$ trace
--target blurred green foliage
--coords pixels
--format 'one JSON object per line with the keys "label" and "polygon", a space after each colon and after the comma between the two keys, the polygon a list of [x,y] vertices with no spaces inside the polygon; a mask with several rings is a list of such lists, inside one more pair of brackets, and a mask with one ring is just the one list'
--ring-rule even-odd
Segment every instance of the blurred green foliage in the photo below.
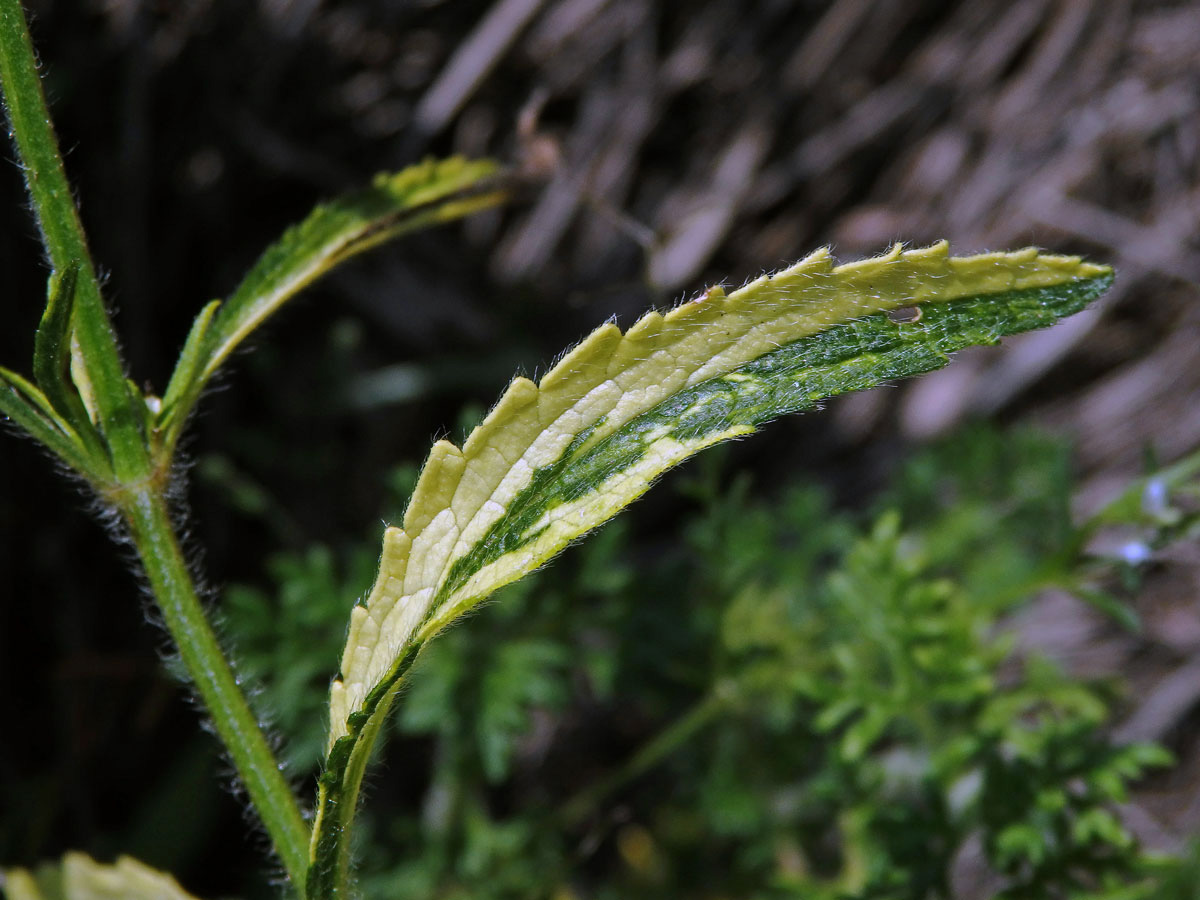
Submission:
{"label": "blurred green foliage", "polygon": [[[363,888],[370,897],[555,898],[1081,898],[1195,897],[1195,861],[1155,858],[1142,851],[1118,815],[1132,782],[1171,760],[1159,746],[1113,744],[1104,731],[1117,683],[1081,683],[1045,659],[1016,650],[1008,615],[1049,586],[1071,591],[1130,625],[1143,552],[1098,559],[1088,549],[1100,526],[1126,528],[1147,553],[1191,533],[1167,483],[1151,480],[1086,524],[1072,524],[1070,454],[1064,443],[1026,430],[1004,434],[980,426],[924,451],[899,468],[872,508],[856,514],[836,509],[819,486],[799,485],[762,499],[748,473],[729,478],[721,452],[702,458],[673,483],[695,514],[681,527],[682,540],[639,538],[628,520],[618,520],[553,567],[515,585],[425,649],[394,719],[399,788],[378,785],[396,799],[365,810]],[[226,624],[246,669],[266,686],[258,699],[285,735],[294,772],[312,772],[320,760],[325,693],[349,606],[370,580],[377,534],[338,554],[320,546],[271,561],[272,590],[235,587],[225,597]],[[409,469],[395,475],[384,513],[396,518],[413,480]]]}

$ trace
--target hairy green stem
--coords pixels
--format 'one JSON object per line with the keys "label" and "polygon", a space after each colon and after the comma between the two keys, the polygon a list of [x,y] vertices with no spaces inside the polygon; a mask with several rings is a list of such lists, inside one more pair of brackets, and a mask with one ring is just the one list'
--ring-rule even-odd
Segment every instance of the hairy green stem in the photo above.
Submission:
{"label": "hairy green stem", "polygon": [[708,694],[644,745],[614,773],[577,793],[561,807],[559,819],[567,826],[576,825],[593,813],[597,806],[616,790],[655,767],[701,730],[730,708],[734,695],[717,689]]}
{"label": "hairy green stem", "polygon": [[149,487],[128,493],[119,505],[167,626],[178,647],[182,659],[229,754],[298,894],[302,895],[308,861],[309,830],[293,794],[219,644],[202,607],[182,553],[162,492]]}
{"label": "hairy green stem", "polygon": [[142,476],[151,467],[136,404],[142,401],[129,390],[115,336],[104,305],[90,253],[65,172],[37,70],[36,59],[20,0],[0,0],[0,78],[6,109],[45,249],[55,271],[66,271],[76,263],[79,267],[74,328],[95,393],[99,423],[110,445],[114,472],[122,481]]}
{"label": "hairy green stem", "polygon": [[170,460],[152,461],[144,428],[146,417],[138,391],[130,388],[65,172],[39,78],[35,56],[20,0],[0,0],[0,87],[49,262],[57,273],[78,269],[72,330],[79,354],[112,465],[60,453],[121,510],[170,633],[263,822],[294,884],[302,891],[308,859],[309,830],[290,789],[204,613],[178,543],[164,498],[163,477]]}

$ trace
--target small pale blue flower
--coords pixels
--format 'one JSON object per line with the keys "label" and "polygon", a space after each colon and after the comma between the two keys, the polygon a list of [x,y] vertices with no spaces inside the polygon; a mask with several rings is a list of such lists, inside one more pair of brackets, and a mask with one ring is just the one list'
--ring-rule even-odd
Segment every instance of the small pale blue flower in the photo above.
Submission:
{"label": "small pale blue flower", "polygon": [[1129,541],[1122,546],[1119,552],[1120,558],[1130,565],[1136,566],[1144,563],[1151,559],[1152,555],[1152,550],[1145,542],[1139,541]]}

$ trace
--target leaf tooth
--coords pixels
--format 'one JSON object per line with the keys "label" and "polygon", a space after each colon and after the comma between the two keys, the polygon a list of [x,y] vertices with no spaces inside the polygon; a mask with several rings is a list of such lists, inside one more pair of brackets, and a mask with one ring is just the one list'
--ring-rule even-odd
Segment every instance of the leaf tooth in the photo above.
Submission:
{"label": "leaf tooth", "polygon": [[[355,604],[351,609],[350,619],[347,631],[346,643],[340,665],[340,671],[344,677],[353,669],[353,648],[361,645],[362,624],[363,619],[370,616],[368,604]],[[377,585],[385,579],[377,579],[376,584]]]}
{"label": "leaf tooth", "polygon": [[[538,386],[540,392],[539,403],[548,395],[556,394],[567,384],[574,390],[576,382],[593,383],[596,374],[603,378],[607,368],[608,360],[623,334],[615,323],[607,322],[561,356],[552,369],[542,376]],[[541,421],[548,421],[543,415]]]}
{"label": "leaf tooth", "polygon": [[543,426],[548,426],[556,420],[560,414],[577,400],[585,396],[595,387],[607,379],[609,361],[623,338],[620,328],[611,321],[596,329],[584,340],[564,355],[558,362],[539,382],[538,417]]}
{"label": "leaf tooth", "polygon": [[784,274],[796,271],[809,271],[815,273],[831,272],[836,267],[830,245],[824,245],[816,249],[791,266],[776,274]]}
{"label": "leaf tooth", "polygon": [[627,331],[625,335],[626,341],[644,342],[657,340],[663,329],[664,315],[656,310],[652,310],[639,318]]}
{"label": "leaf tooth", "polygon": [[396,603],[406,572],[413,539],[402,529],[390,526],[385,530],[379,566],[379,575],[370,593],[362,605],[366,607],[371,617],[381,623],[390,613]]}
{"label": "leaf tooth", "polygon": [[919,300],[942,301],[956,299],[969,293],[996,293],[1010,290],[1048,286],[1078,276],[1077,267],[1068,258],[1043,255],[1034,247],[1008,252],[988,252],[969,256],[948,259],[944,267],[945,275],[936,285],[919,285],[914,288]]}
{"label": "leaf tooth", "polygon": [[[372,187],[398,194],[407,193],[413,185],[428,181],[433,177],[435,160],[431,157],[398,171],[379,171],[372,179]],[[462,161],[461,157],[453,157],[445,160],[444,173],[447,177],[457,168]]]}
{"label": "leaf tooth", "polygon": [[412,544],[412,540],[406,531],[390,526],[385,532],[378,576],[366,604],[369,615],[378,625],[382,633],[391,634],[393,630],[391,621],[396,615],[396,608],[404,603],[403,586]]}
{"label": "leaf tooth", "polygon": [[706,293],[676,306],[665,315],[665,321],[673,331],[679,331],[700,328],[720,318],[726,311],[727,305],[723,292],[720,297],[715,298]]}
{"label": "leaf tooth", "polygon": [[371,617],[366,607],[356,606],[351,611],[347,642],[342,655],[339,677],[331,682],[329,703],[330,713],[330,732],[329,747],[339,737],[347,732],[347,725],[350,714],[361,707],[369,690],[376,681],[368,667],[374,649],[380,642],[378,625]]}
{"label": "leaf tooth", "polygon": [[[507,468],[470,466],[458,483],[458,493],[451,502],[455,520],[454,544],[447,547],[436,580],[439,584],[450,560],[480,539],[504,511],[507,500],[524,488],[536,470],[557,460],[579,432],[603,418],[621,398],[623,389],[608,379],[612,357],[626,342],[621,330],[613,323],[604,324],[564,355],[538,385],[512,386],[490,416],[468,439],[463,454],[471,461],[492,438],[493,422],[502,422],[504,434],[511,435],[511,443],[499,453],[508,464]],[[514,395],[521,421],[515,421],[505,407],[509,394]],[[523,408],[532,398],[537,400],[536,410]]]}
{"label": "leaf tooth", "polygon": [[347,642],[341,662],[341,666],[348,709],[356,709],[365,694],[365,685],[369,682],[365,675],[374,648],[379,642],[380,631],[379,624],[371,615],[368,607],[356,606],[351,611]]}
{"label": "leaf tooth", "polygon": [[389,577],[401,578],[406,568],[411,542],[410,536],[404,530],[390,526],[385,530],[380,565],[380,572]]}
{"label": "leaf tooth", "polygon": [[390,527],[385,532],[379,575],[365,604],[357,605],[352,608],[345,649],[341,661],[341,677],[332,684],[330,697],[331,719],[334,723],[344,723],[348,714],[360,704],[371,687],[382,678],[403,641],[407,640],[426,611],[417,599],[404,594],[403,583],[412,541],[402,529]]}
{"label": "leaf tooth", "polygon": [[730,295],[726,307],[728,311],[745,311],[753,315],[755,319],[765,319],[780,311],[793,309],[803,294],[813,294],[829,281],[834,268],[834,263],[828,246],[818,249],[788,268],[758,277]]}
{"label": "leaf tooth", "polygon": [[904,252],[904,256],[911,260],[936,260],[943,261],[949,259],[949,240],[943,239],[927,246],[909,249]]}
{"label": "leaf tooth", "polygon": [[346,733],[346,722],[350,709],[347,700],[347,692],[343,678],[336,678],[331,683],[330,688],[329,707],[330,725],[326,753],[331,748],[336,739]]}
{"label": "leaf tooth", "polygon": [[[831,273],[844,288],[876,301],[882,301],[885,297],[897,295],[898,276],[901,270],[920,263],[920,258],[906,257],[902,244],[896,243],[884,254],[838,265]],[[902,302],[910,298],[898,297]]]}
{"label": "leaf tooth", "polygon": [[[502,403],[468,439],[465,451],[469,462],[452,503],[457,532],[453,546],[448,546],[437,576],[438,584],[446,573],[446,565],[478,541],[503,514],[509,500],[526,487],[536,470],[557,460],[581,431],[601,420],[622,397],[622,388],[608,378],[609,360],[624,341],[620,328],[610,323],[600,327],[568,354],[543,378],[540,387],[527,383],[531,398],[537,401],[535,406],[520,396],[518,414],[504,421]],[[482,438],[508,441],[503,447],[487,447],[504,461],[504,466],[475,464],[477,456],[485,452]],[[502,429],[491,438],[489,420],[502,422]]]}
{"label": "leaf tooth", "polygon": [[664,316],[655,310],[643,316],[630,327],[608,361],[608,377],[612,379],[626,392],[637,391],[653,376],[643,364],[662,351],[663,346],[669,342],[673,330],[664,324]]}
{"label": "leaf tooth", "polygon": [[432,520],[438,511],[449,506],[465,464],[464,454],[455,444],[446,440],[439,440],[432,447],[407,508],[404,520],[404,530],[416,539]]}
{"label": "leaf tooth", "polygon": [[[502,397],[481,424],[472,431],[464,444],[463,455],[467,462],[450,503],[458,536],[457,544],[461,544],[466,534],[481,534],[502,514],[505,504],[532,474],[532,467],[525,458],[535,440],[546,429],[539,416],[539,387],[528,378],[518,377],[512,381]],[[443,574],[452,548],[448,548],[439,576]],[[484,454],[493,458],[486,461],[480,459]]]}
{"label": "leaf tooth", "polygon": [[1034,248],[1028,248],[1030,255],[1020,260],[1020,265],[1016,267],[1011,287],[1016,290],[1031,287],[1043,287],[1075,278],[1088,278],[1111,274],[1111,268],[1084,262],[1080,256],[1045,254]]}
{"label": "leaf tooth", "polygon": [[[484,448],[495,447],[509,464],[516,460],[527,446],[532,435],[525,436],[520,433],[523,429],[512,427],[517,414],[537,402],[539,388],[529,378],[517,377],[511,383],[483,422],[472,431],[463,445],[463,454],[469,459],[476,458]],[[500,435],[509,435],[514,439],[499,443],[495,442]],[[537,425],[535,415],[528,417],[533,425]],[[526,437],[524,443],[519,443],[522,436]]]}

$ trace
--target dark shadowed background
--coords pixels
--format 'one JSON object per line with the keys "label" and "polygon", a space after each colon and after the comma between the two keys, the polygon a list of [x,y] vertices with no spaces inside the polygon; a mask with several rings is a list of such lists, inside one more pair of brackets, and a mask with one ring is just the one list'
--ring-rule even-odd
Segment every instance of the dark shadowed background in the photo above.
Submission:
{"label": "dark shadowed background", "polygon": [[[317,201],[430,154],[493,155],[543,174],[523,204],[377,250],[303,294],[230,369],[191,429],[193,537],[215,586],[260,579],[267,554],[364,533],[381,517],[380,481],[395,462],[419,462],[434,437],[458,433],[462,408],[486,409],[514,371],[543,372],[555,353],[610,316],[622,322],[716,282],[738,283],[829,243],[843,260],[948,237],[957,253],[1033,244],[1114,264],[1118,283],[1100,304],[1053,329],[960,355],[953,366],[917,381],[833,401],[824,413],[787,419],[732,452],[732,467],[754,470],[758,492],[796,474],[828,484],[840,504],[862,503],[909,448],[973,418],[1033,421],[1072,439],[1087,510],[1140,468],[1149,448],[1165,463],[1200,445],[1200,6],[1196,2],[851,0],[832,1],[512,0],[441,2],[35,0],[29,6],[56,124],[134,377],[161,391],[191,317],[204,301],[227,294],[264,246]],[[58,476],[30,441],[0,440],[0,810],[0,862],[27,863],[79,847],[103,856],[172,833],[178,852],[161,856],[201,896],[244,890],[241,872],[262,871],[258,845],[209,742],[195,740],[196,712],[158,662],[164,635],[149,625],[136,582],[88,511],[88,498]],[[1123,735],[1169,742],[1181,764],[1135,804],[1168,843],[1200,828],[1200,554],[1192,548],[1150,579],[1140,607],[1147,627],[1136,637],[1112,628],[1083,605],[1050,595],[1023,614],[1026,638],[1084,675],[1120,673],[1132,684]],[[0,363],[26,370],[46,277],[16,165],[0,176],[0,261],[6,329],[0,333]],[[665,495],[638,506],[643,531],[670,534],[677,500]]]}

